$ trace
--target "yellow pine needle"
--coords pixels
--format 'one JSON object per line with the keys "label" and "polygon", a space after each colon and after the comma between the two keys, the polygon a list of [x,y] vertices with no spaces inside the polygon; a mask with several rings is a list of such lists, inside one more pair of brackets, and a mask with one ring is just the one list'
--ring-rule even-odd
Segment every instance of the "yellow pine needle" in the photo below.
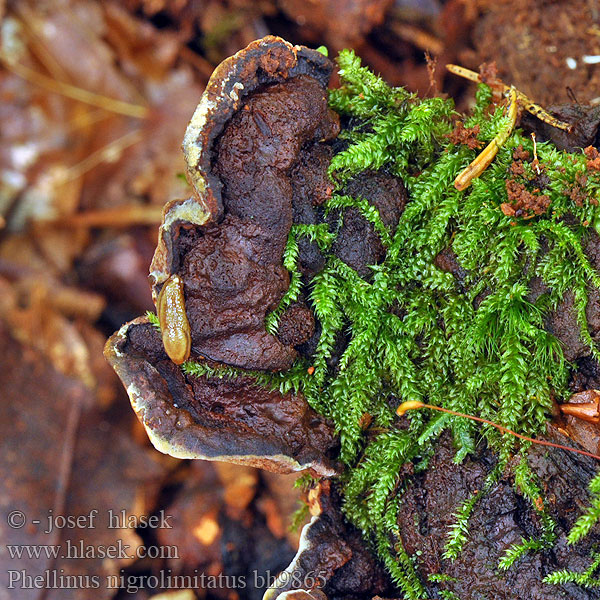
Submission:
{"label": "yellow pine needle", "polygon": [[69,181],[79,178],[100,164],[107,162],[115,162],[120,158],[123,151],[139,142],[143,139],[142,131],[138,129],[130,132],[113,141],[93,152],[78,163],[69,167],[64,174],[60,182],[63,184]]}
{"label": "yellow pine needle", "polygon": [[479,177],[484,170],[488,167],[496,155],[499,149],[506,141],[510,135],[515,125],[517,116],[517,100],[515,87],[510,89],[508,112],[509,122],[507,127],[501,130],[493,140],[486,147],[455,179],[454,185],[457,190],[462,191],[468,187],[473,179]]}
{"label": "yellow pine needle", "polygon": [[[535,103],[523,93],[516,89],[517,98],[520,104],[529,112],[542,121],[556,128],[567,131],[571,131],[573,125],[559,120],[551,115],[540,106]],[[446,68],[452,73],[473,82],[481,83],[481,79],[479,74],[464,67],[452,64],[447,64]],[[499,82],[505,94],[512,88],[501,82]]]}

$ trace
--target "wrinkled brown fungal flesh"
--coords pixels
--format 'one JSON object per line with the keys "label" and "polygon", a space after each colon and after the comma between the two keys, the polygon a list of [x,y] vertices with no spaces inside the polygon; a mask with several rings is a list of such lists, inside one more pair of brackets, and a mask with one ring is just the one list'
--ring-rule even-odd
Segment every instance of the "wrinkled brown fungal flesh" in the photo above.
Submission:
{"label": "wrinkled brown fungal flesh", "polygon": [[346,522],[339,509],[341,502],[334,488],[327,480],[316,487],[317,494],[311,507],[312,519],[302,530],[298,552],[286,570],[280,574],[271,587],[265,592],[263,600],[283,600],[296,586],[314,584],[314,588],[305,591],[313,593],[318,590],[318,599],[324,593],[326,598],[362,597],[371,598],[389,590],[389,582],[383,570],[367,549],[358,530]]}
{"label": "wrinkled brown fungal flesh", "polygon": [[310,468],[322,475],[335,474],[335,464],[331,459],[336,444],[331,427],[313,412],[301,396],[279,394],[256,386],[250,378],[242,377],[232,380],[186,377],[167,355],[163,347],[160,332],[143,316],[124,326],[108,340],[105,354],[126,387],[132,406],[144,426],[153,445],[160,451],[176,457],[223,461],[258,467],[277,472],[287,472]]}
{"label": "wrinkled brown fungal flesh", "polygon": [[[311,310],[300,300],[283,313],[278,337],[266,332],[265,316],[277,306],[289,285],[289,275],[281,260],[292,222],[315,222],[315,207],[324,201],[330,188],[326,173],[332,153],[329,143],[339,132],[339,118],[327,106],[326,86],[332,69],[330,61],[318,52],[292,45],[269,35],[222,63],[215,71],[187,129],[183,145],[194,196],[166,204],[150,276],[161,332],[143,317],[125,325],[108,341],[105,354],[126,386],[132,405],[156,448],[177,457],[223,460],[283,472],[310,468],[322,475],[334,475],[338,442],[330,425],[310,408],[302,396],[271,391],[257,385],[250,375],[230,379],[186,375],[178,365],[188,358],[218,368],[223,365],[249,370],[280,370],[290,368],[301,346],[314,338],[316,326]],[[314,273],[322,267],[322,258],[315,248],[304,247],[302,269]]]}
{"label": "wrinkled brown fungal flesh", "polygon": [[[159,287],[177,268],[177,257],[173,253],[172,242],[177,238],[180,228],[192,225],[205,225],[208,221],[219,222],[224,212],[222,193],[223,183],[213,168],[215,145],[229,121],[253,93],[270,85],[291,81],[300,76],[305,76],[319,85],[325,100],[325,91],[332,69],[331,62],[321,53],[299,46],[294,46],[275,36],[266,36],[222,62],[215,70],[208,83],[184,136],[183,149],[187,165],[187,177],[194,190],[194,196],[188,199],[169,202],[164,209],[163,221],[159,233],[159,241],[151,267],[150,278],[155,298],[159,291]],[[327,116],[337,122],[337,117],[331,112]]]}
{"label": "wrinkled brown fungal flesh", "polygon": [[[277,38],[270,37],[254,43],[219,66],[210,81],[185,135],[184,150],[188,164],[188,177],[195,189],[195,197],[167,205],[151,272],[154,297],[158,297],[163,282],[175,272],[182,276],[192,343],[192,354],[240,368],[278,370],[289,368],[298,354],[293,347],[307,341],[314,328],[308,327],[300,338],[291,312],[283,316],[282,330],[296,329],[291,337],[267,335],[264,324],[265,317],[277,304],[289,286],[289,275],[282,263],[282,254],[292,222],[297,189],[306,184],[306,177],[298,177],[303,165],[320,160],[323,172],[328,167],[330,152],[327,142],[335,138],[339,130],[339,118],[327,106],[326,86],[332,65],[321,53],[293,46]],[[324,178],[310,186],[312,196],[323,194]],[[196,210],[194,219],[189,213]]]}

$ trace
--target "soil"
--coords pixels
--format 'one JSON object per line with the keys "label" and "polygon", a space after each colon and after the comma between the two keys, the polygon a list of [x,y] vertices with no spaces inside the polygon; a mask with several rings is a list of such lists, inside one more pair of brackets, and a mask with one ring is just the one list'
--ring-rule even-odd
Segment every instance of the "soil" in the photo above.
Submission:
{"label": "soil", "polygon": [[584,63],[584,56],[600,55],[600,29],[598,25],[598,4],[584,0],[522,2],[518,0],[505,0],[486,4],[486,12],[473,28],[473,39],[478,63],[496,61],[500,79],[512,84],[542,106],[570,102],[568,89],[572,90],[578,102],[583,104],[600,99],[600,70],[594,65]]}

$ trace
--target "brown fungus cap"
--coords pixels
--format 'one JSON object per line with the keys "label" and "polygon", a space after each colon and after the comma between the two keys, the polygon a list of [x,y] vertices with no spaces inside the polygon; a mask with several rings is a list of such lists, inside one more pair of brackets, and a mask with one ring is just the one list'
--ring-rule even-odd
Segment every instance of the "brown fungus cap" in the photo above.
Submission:
{"label": "brown fungus cap", "polygon": [[[359,531],[345,520],[339,508],[341,501],[336,490],[329,481],[324,481],[313,488],[312,520],[303,528],[297,553],[287,569],[280,574],[263,596],[263,600],[309,600],[311,593],[315,599],[360,597],[369,598],[389,591],[389,581],[380,564],[376,562],[364,543]],[[294,589],[305,585],[308,589]]]}
{"label": "brown fungus cap", "polygon": [[[187,166],[187,177],[194,190],[194,196],[186,200],[178,200],[167,203],[164,209],[158,244],[151,267],[150,277],[155,298],[158,294],[157,290],[173,271],[172,238],[177,234],[176,229],[186,224],[203,225],[210,221],[220,221],[224,212],[222,193],[223,183],[213,169],[215,143],[227,124],[250,94],[272,83],[282,83],[300,76],[305,76],[315,81],[325,92],[332,70],[332,62],[321,53],[302,46],[294,46],[277,36],[267,36],[250,44],[244,49],[223,61],[214,71],[184,135],[183,150]],[[334,118],[335,123],[331,132],[334,138],[339,131],[339,122]]]}
{"label": "brown fungus cap", "polygon": [[308,405],[303,397],[289,394],[285,395],[259,388],[247,377],[228,380],[186,377],[178,366],[169,359],[163,349],[160,333],[144,316],[125,325],[107,341],[105,355],[126,387],[132,406],[156,449],[177,458],[216,460],[251,466],[284,473],[311,468],[320,475],[329,476],[336,474],[335,462],[329,457],[337,444],[331,429]]}
{"label": "brown fungus cap", "polygon": [[[310,162],[310,156],[328,156],[327,142],[338,136],[339,119],[327,106],[326,86],[333,66],[322,54],[268,35],[222,63],[213,74],[185,134],[183,147],[194,196],[166,204],[150,275],[155,303],[166,281],[180,280],[191,340],[191,359],[216,368],[225,365],[241,369],[271,371],[288,369],[298,355],[295,346],[306,341],[315,329],[309,309],[296,307],[283,317],[282,327],[293,335],[275,337],[265,330],[265,316],[276,307],[289,285],[289,275],[282,262],[284,247],[292,222],[293,171],[301,161]],[[143,316],[124,326],[108,340],[105,355],[127,388],[131,403],[156,448],[177,457],[227,461],[284,473],[308,468],[329,477],[338,471],[333,460],[338,443],[331,426],[310,408],[302,395],[284,394],[259,387],[250,375],[226,378],[187,375],[166,355],[160,332]]]}

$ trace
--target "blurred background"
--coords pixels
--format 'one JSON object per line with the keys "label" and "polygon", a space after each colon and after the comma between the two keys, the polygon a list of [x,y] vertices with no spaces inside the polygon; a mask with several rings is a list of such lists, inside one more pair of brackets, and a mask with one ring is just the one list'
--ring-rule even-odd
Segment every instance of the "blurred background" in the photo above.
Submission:
{"label": "blurred background", "polygon": [[[292,487],[297,476],[272,475],[244,467],[177,460],[154,452],[129,406],[127,395],[101,354],[105,339],[125,322],[153,308],[147,276],[164,202],[189,195],[180,146],[186,126],[215,65],[253,40],[271,33],[310,47],[326,45],[332,58],[343,47],[353,47],[364,61],[388,81],[424,95],[444,94],[455,98],[459,109],[467,109],[474,86],[447,74],[443,66],[451,61],[476,70],[482,62],[496,61],[500,77],[544,106],[567,102],[600,104],[600,9],[596,0],[447,0],[34,0],[0,1],[0,345],[2,352],[0,381],[0,599],[158,599],[169,600],[260,598],[264,590],[252,574],[277,574],[293,557],[299,536],[291,521],[304,522],[307,516],[301,490]],[[64,546],[68,543],[89,552],[86,558],[65,559],[47,552],[15,555],[14,547]],[[213,576],[197,591],[167,591],[164,574]],[[99,546],[129,545],[128,556],[101,556]],[[88,515],[76,528],[52,519],[52,515]],[[168,526],[146,526],[142,517],[168,515]],[[90,585],[69,589],[67,576],[86,577]],[[223,578],[216,585],[219,574],[245,579],[244,589]],[[138,521],[109,523],[110,515],[138,517]]]}

